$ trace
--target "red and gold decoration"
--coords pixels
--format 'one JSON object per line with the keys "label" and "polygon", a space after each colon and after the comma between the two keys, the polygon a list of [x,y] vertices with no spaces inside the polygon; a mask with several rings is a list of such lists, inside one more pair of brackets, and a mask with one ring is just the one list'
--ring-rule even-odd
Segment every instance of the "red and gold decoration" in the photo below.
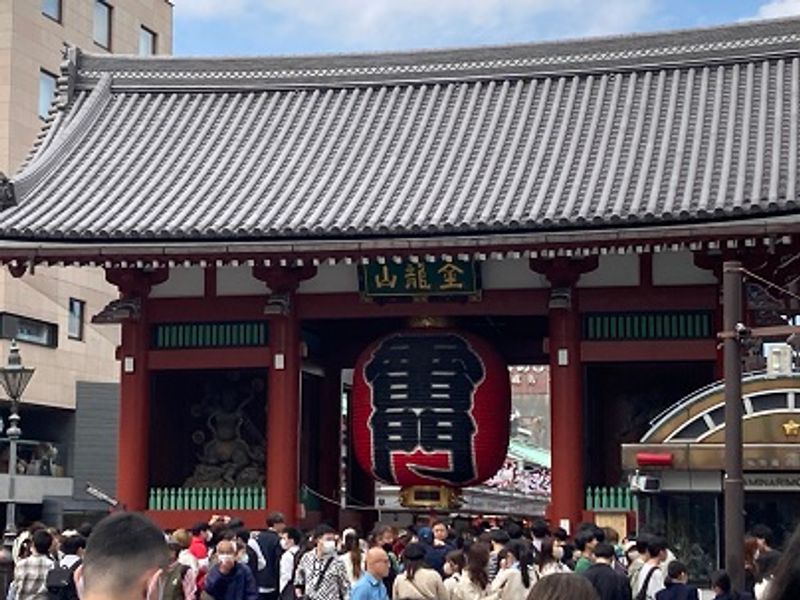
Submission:
{"label": "red and gold decoration", "polygon": [[460,499],[459,488],[479,483],[493,476],[503,463],[508,446],[511,391],[507,365],[491,345],[476,336],[448,328],[436,327],[429,321],[427,327],[410,329],[389,335],[375,342],[361,354],[355,368],[353,389],[352,426],[355,454],[362,467],[383,482],[404,487],[401,497],[404,505],[410,507],[457,506]]}

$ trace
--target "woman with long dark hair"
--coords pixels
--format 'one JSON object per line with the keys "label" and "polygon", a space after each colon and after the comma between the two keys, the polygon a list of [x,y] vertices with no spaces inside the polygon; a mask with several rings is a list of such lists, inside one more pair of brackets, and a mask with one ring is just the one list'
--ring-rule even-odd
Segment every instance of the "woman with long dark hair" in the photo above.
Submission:
{"label": "woman with long dark hair", "polygon": [[455,550],[450,552],[446,556],[443,570],[446,576],[444,584],[450,598],[452,598],[453,590],[461,580],[463,571],[466,566],[466,559],[463,550]]}
{"label": "woman with long dark hair", "polygon": [[514,540],[504,549],[499,554],[500,570],[491,585],[491,589],[500,600],[519,600],[526,597],[533,583],[532,574],[532,556],[527,544],[518,540]]}
{"label": "woman with long dark hair", "polygon": [[344,565],[349,579],[352,586],[360,579],[364,572],[365,568],[365,558],[361,546],[361,542],[359,537],[355,531],[351,530],[345,532],[342,553],[339,558]]}
{"label": "woman with long dark hair", "polygon": [[561,573],[571,573],[569,567],[562,562],[563,554],[563,547],[558,541],[553,538],[546,538],[542,543],[541,549],[536,561],[536,577],[537,579],[554,574]]}
{"label": "woman with long dark hair", "polygon": [[484,543],[474,543],[466,550],[466,567],[460,581],[453,590],[452,600],[481,600],[492,594],[488,573],[488,567],[490,554],[489,549]]}

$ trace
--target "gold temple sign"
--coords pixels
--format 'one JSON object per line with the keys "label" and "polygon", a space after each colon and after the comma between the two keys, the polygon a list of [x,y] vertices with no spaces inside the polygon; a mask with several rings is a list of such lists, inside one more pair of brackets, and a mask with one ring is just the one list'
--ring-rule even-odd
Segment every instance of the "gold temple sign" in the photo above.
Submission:
{"label": "gold temple sign", "polygon": [[784,432],[786,436],[800,436],[800,424],[793,420],[795,419],[791,419],[782,425]]}
{"label": "gold temple sign", "polygon": [[415,297],[438,296],[473,296],[481,290],[477,266],[473,261],[452,261],[418,262],[389,262],[385,264],[371,263],[360,268],[360,288],[362,293],[369,297]]}

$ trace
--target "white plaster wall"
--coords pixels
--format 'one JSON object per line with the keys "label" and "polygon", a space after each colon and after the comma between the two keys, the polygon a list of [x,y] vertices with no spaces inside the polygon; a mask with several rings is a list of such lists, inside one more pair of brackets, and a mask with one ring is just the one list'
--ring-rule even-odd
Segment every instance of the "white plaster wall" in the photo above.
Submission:
{"label": "white plaster wall", "polygon": [[252,276],[252,267],[241,265],[243,266],[228,266],[218,267],[216,271],[217,277],[217,296],[246,296],[259,295],[263,296],[268,293],[268,289],[265,283]]}
{"label": "white plaster wall", "polygon": [[503,260],[487,260],[479,264],[482,280],[482,288],[486,290],[517,289],[540,289],[550,287],[546,277],[531,270],[528,259],[507,259]]}
{"label": "white plaster wall", "polygon": [[[58,477],[30,476],[26,475],[15,477],[15,501],[38,504],[43,503],[43,496],[71,496],[73,492],[73,477]],[[0,479],[0,501],[7,501],[10,497],[10,482],[8,474],[1,474]]]}
{"label": "white plaster wall", "polygon": [[335,265],[319,265],[316,276],[301,283],[297,292],[305,294],[359,292],[357,265],[337,264]]}
{"label": "white plaster wall", "polygon": [[633,254],[612,254],[599,256],[598,268],[581,276],[577,286],[582,288],[601,287],[623,287],[639,285],[639,255]]}
{"label": "white plaster wall", "polygon": [[692,251],[681,251],[675,252],[653,253],[653,286],[706,285],[718,283],[712,271],[698,268],[694,264]]}
{"label": "white plaster wall", "polygon": [[200,297],[204,296],[204,270],[200,267],[174,267],[169,270],[169,278],[164,282],[153,287],[151,292],[150,297],[155,298],[167,298]]}

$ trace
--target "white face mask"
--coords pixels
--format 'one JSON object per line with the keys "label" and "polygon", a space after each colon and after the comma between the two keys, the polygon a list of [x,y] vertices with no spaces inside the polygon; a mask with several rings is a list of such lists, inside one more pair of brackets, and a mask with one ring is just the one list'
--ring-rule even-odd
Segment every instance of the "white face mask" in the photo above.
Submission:
{"label": "white face mask", "polygon": [[553,548],[553,554],[555,559],[560,561],[563,557],[564,555],[564,551],[563,547],[559,546],[557,546]]}
{"label": "white face mask", "polygon": [[282,538],[280,542],[281,547],[283,550],[287,550],[291,547],[290,544],[289,540],[285,538]]}
{"label": "white face mask", "polygon": [[332,554],[336,552],[336,542],[333,540],[323,540],[322,545],[322,550],[324,554]]}
{"label": "white face mask", "polygon": [[452,575],[453,571],[451,566],[450,563],[445,563],[443,567],[443,570],[446,575]]}

